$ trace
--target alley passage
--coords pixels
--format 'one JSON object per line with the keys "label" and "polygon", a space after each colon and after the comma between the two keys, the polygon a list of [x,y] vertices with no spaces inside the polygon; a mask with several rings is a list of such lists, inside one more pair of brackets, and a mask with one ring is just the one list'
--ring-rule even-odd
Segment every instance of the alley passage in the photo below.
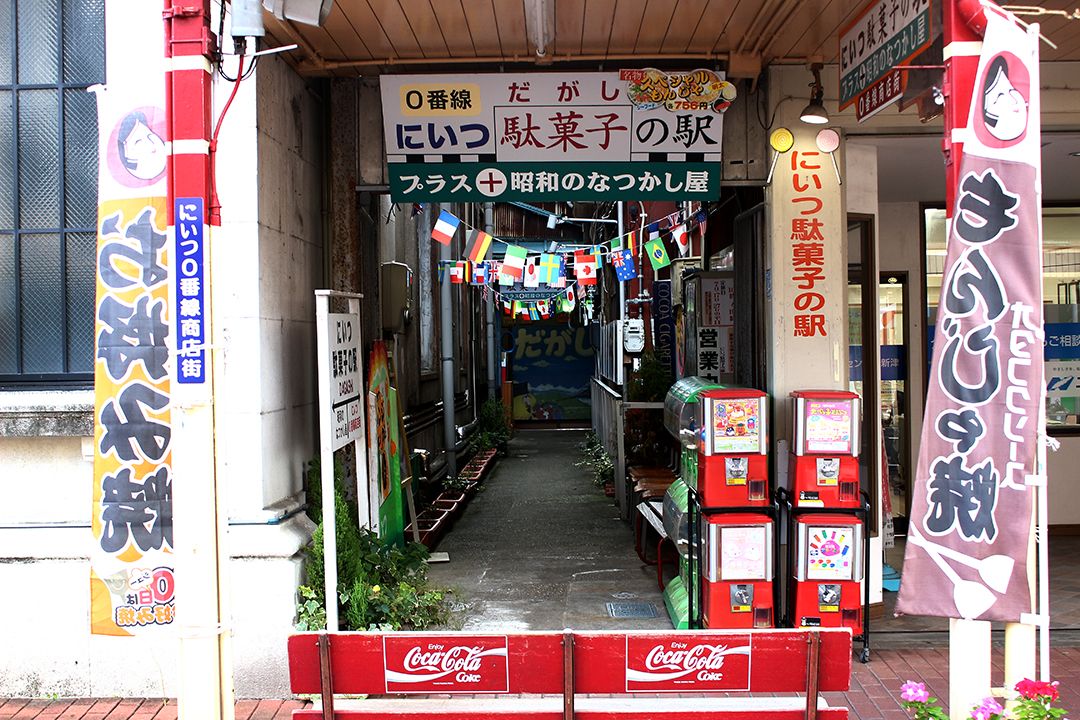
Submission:
{"label": "alley passage", "polygon": [[[578,447],[585,433],[566,431],[518,430],[510,444],[509,453],[485,482],[485,490],[479,493],[436,549],[450,553],[450,562],[431,565],[431,577],[434,583],[455,588],[467,606],[463,616],[465,630],[670,629],[653,566],[644,566],[634,552],[632,526],[620,520],[615,503],[590,482],[585,470],[574,465],[581,457]],[[606,603],[643,603],[655,607],[655,618],[611,618]]]}

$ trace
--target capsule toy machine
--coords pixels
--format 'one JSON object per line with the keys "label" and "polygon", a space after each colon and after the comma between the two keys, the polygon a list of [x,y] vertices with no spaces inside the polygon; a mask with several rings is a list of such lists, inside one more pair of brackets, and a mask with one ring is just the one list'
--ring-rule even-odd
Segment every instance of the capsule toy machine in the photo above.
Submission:
{"label": "capsule toy machine", "polygon": [[789,478],[794,509],[813,508],[844,509],[854,510],[860,508],[858,452],[859,452],[860,400],[858,394],[848,391],[809,390],[792,392],[792,441],[789,469]]}
{"label": "capsule toy machine", "polygon": [[679,554],[679,575],[667,583],[664,590],[665,605],[675,629],[689,629],[691,615],[696,616],[701,603],[698,587],[696,544],[690,536],[690,516],[696,513],[691,492],[698,484],[698,454],[701,435],[702,412],[699,399],[703,392],[722,387],[698,377],[687,377],[675,383],[665,397],[665,427],[677,440],[680,448],[679,469],[676,479],[665,493],[663,511],[665,531],[673,541]]}
{"label": "capsule toy machine", "polygon": [[740,387],[720,387],[703,391],[700,395],[702,418],[701,440],[699,444],[696,490],[703,508],[766,507],[771,503],[768,482],[766,408],[767,394],[760,390]]}
{"label": "capsule toy machine", "polygon": [[702,592],[702,611],[703,627],[713,629],[771,628],[774,624],[774,524],[771,516],[755,513],[708,514],[703,517],[704,550],[704,565]]}
{"label": "capsule toy machine", "polygon": [[865,649],[864,621],[865,599],[860,586],[865,572],[864,524],[860,518],[852,514],[809,513],[796,516],[794,524],[796,549],[794,573],[795,587],[795,602],[793,624],[797,628],[814,627],[848,627],[857,636],[863,635]]}

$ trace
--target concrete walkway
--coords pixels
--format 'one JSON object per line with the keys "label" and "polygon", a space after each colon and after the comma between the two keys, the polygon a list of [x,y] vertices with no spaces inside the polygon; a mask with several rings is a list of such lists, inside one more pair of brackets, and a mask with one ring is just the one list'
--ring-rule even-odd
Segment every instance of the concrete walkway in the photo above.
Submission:
{"label": "concrete walkway", "polygon": [[[517,432],[510,444],[509,456],[502,459],[476,496],[436,549],[449,553],[450,563],[431,565],[430,574],[433,583],[454,588],[465,606],[463,629],[472,630],[653,629],[671,629],[653,566],[644,566],[634,552],[632,527],[621,520],[613,501],[590,482],[586,469],[574,466],[581,457],[578,447],[585,433],[574,431],[530,430]],[[606,603],[642,603],[655,609],[655,618],[611,618]]]}

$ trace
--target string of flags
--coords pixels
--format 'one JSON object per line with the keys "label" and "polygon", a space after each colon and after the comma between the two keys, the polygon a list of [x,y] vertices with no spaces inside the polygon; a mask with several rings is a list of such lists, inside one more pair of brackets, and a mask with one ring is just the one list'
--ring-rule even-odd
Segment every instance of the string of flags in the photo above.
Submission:
{"label": "string of flags", "polygon": [[[689,255],[693,233],[697,232],[704,236],[708,214],[703,208],[689,214],[678,211],[598,245],[578,246],[570,252],[544,252],[530,254],[526,248],[498,238],[480,229],[472,227],[448,211],[442,209],[432,230],[432,239],[444,245],[449,245],[461,227],[466,231],[464,259],[439,263],[439,278],[442,283],[448,275],[450,283],[483,286],[485,295],[502,304],[504,313],[528,319],[545,319],[556,313],[573,310],[577,302],[577,294],[596,284],[605,260],[611,264],[618,282],[629,282],[639,277],[642,253],[647,257],[653,270],[659,270],[671,264],[668,243],[672,244],[679,257]],[[515,288],[538,289],[546,287],[556,292],[542,300],[522,300],[505,297],[499,289],[509,290]],[[487,259],[494,242],[505,246],[502,260]]]}
{"label": "string of flags", "polygon": [[[449,246],[460,227],[466,228],[465,258],[456,264],[469,263],[476,267],[485,261],[493,242],[506,246],[503,259],[493,273],[484,276],[484,281],[473,284],[493,282],[506,286],[522,283],[527,287],[536,287],[540,282],[555,287],[562,287],[566,277],[566,260],[568,255],[573,255],[575,280],[585,285],[595,284],[597,274],[607,258],[615,268],[619,280],[625,282],[639,277],[635,261],[644,237],[643,249],[655,271],[670,265],[671,259],[665,240],[672,242],[680,258],[689,255],[693,233],[697,231],[704,236],[708,214],[703,208],[685,216],[677,211],[605,243],[577,249],[571,253],[542,253],[530,256],[526,248],[498,238],[480,229],[471,227],[448,211],[442,210],[432,230],[432,239]],[[469,277],[468,268],[462,265],[460,271],[450,277],[464,283]]]}

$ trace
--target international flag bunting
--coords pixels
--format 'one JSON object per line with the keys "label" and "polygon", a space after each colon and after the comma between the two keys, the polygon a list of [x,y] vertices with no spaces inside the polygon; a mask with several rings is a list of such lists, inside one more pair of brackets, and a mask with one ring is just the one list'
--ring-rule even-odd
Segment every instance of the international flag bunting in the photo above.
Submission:
{"label": "international flag bunting", "polygon": [[461,284],[465,283],[469,275],[469,263],[464,261],[457,261],[452,264],[450,268],[450,279],[452,284]]}
{"label": "international flag bunting", "polygon": [[656,240],[660,239],[660,227],[659,223],[652,223],[646,226],[646,231],[650,242]]}
{"label": "international flag bunting", "polygon": [[637,231],[630,231],[626,236],[625,250],[626,248],[632,253],[636,253],[637,235]]}
{"label": "international flag bunting", "polygon": [[542,319],[548,319],[550,316],[549,302],[545,300],[541,300],[536,303],[536,307],[539,314]]}
{"label": "international flag bunting", "polygon": [[488,266],[486,262],[476,262],[473,268],[472,277],[472,284],[477,285],[486,285],[489,279],[488,274]]}
{"label": "international flag bunting", "polygon": [[533,288],[539,287],[540,282],[540,278],[538,262],[538,258],[534,257],[529,257],[526,262],[523,273],[523,286]]}
{"label": "international flag bunting", "polygon": [[566,259],[564,255],[559,255],[558,258],[559,266],[557,278],[554,282],[549,283],[551,287],[560,288],[566,287],[567,278]]}
{"label": "international flag bunting", "polygon": [[603,267],[603,249],[599,246],[593,246],[591,249],[591,253],[595,256],[597,268]]}
{"label": "international flag bunting", "polygon": [[439,216],[432,231],[432,238],[441,244],[445,245],[449,245],[461,221],[450,213],[444,210],[440,212]]}
{"label": "international flag bunting", "polygon": [[645,249],[654,271],[670,265],[670,259],[665,248],[662,240],[658,237],[655,239],[651,240],[645,244]]}
{"label": "international flag bunting", "polygon": [[504,314],[512,314],[512,304],[510,300],[505,300],[502,302]]}
{"label": "international flag bunting", "polygon": [[624,282],[632,280],[637,277],[633,254],[628,248],[612,254],[612,260],[618,280]]}
{"label": "international flag bunting", "polygon": [[538,310],[535,305],[530,306],[528,311],[530,320],[540,320],[540,314]]}
{"label": "international flag bunting", "polygon": [[513,245],[508,245],[504,257],[501,273],[512,277],[517,280],[521,280],[523,276],[524,267],[527,257],[527,251],[524,247]]}
{"label": "international flag bunting", "polygon": [[610,239],[610,250],[612,254],[613,254],[623,249],[623,237],[618,237]]}
{"label": "international flag bunting", "polygon": [[475,229],[469,232],[467,258],[472,262],[477,263],[484,259],[490,246],[492,240],[492,236],[481,230]]}
{"label": "international flag bunting", "polygon": [[530,318],[529,308],[525,303],[519,302],[517,310],[517,314],[524,318]]}
{"label": "international flag bunting", "polygon": [[538,271],[540,282],[552,285],[556,284],[561,276],[561,267],[560,256],[550,253],[541,253]]}
{"label": "international flag bunting", "polygon": [[596,257],[591,251],[579,251],[575,253],[574,261],[575,265],[575,276],[579,284],[584,285],[596,285],[597,268]]}
{"label": "international flag bunting", "polygon": [[566,293],[559,299],[562,312],[568,312],[574,309],[576,302],[575,292],[573,286],[566,291]]}
{"label": "international flag bunting", "polygon": [[684,257],[689,254],[690,246],[690,239],[686,224],[678,224],[672,231],[673,238],[678,248],[680,257]]}

